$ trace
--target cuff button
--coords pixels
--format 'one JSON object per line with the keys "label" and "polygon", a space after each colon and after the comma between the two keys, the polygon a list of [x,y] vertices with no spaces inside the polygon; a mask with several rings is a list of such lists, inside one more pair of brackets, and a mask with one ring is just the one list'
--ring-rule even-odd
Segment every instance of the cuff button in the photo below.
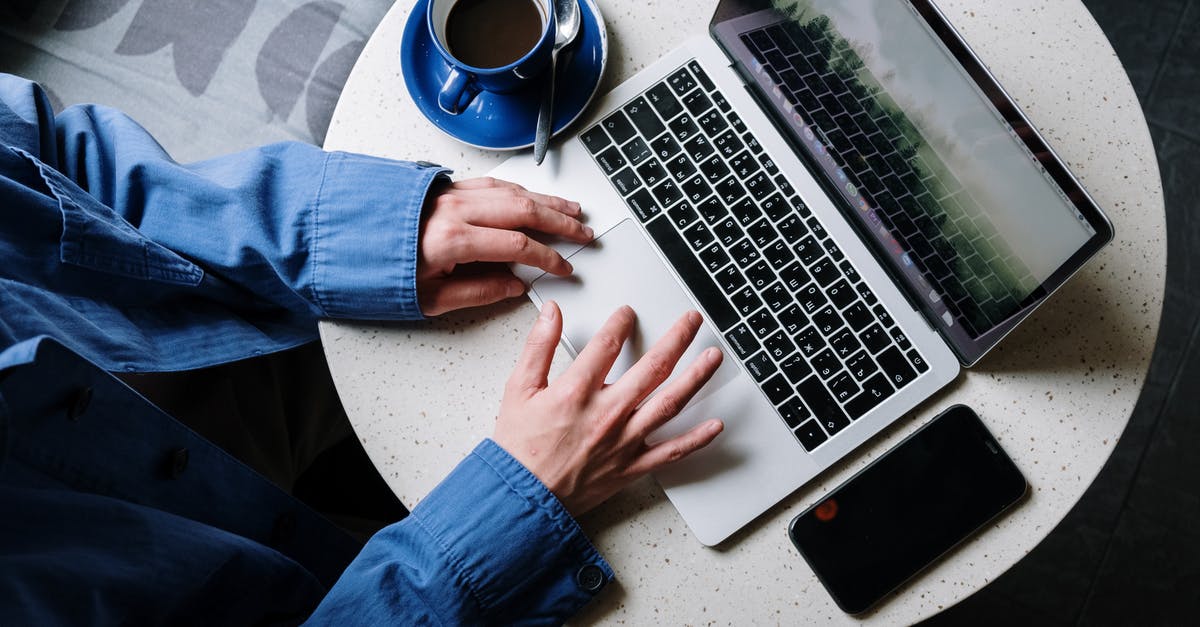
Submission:
{"label": "cuff button", "polygon": [[578,585],[585,591],[591,593],[595,593],[605,586],[605,576],[603,570],[598,566],[594,564],[587,564],[578,571],[576,578]]}

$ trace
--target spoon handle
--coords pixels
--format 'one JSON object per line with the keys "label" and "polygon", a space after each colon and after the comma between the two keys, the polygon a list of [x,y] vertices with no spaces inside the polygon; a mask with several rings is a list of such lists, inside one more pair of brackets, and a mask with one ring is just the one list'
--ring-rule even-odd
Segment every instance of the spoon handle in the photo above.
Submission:
{"label": "spoon handle", "polygon": [[548,70],[549,75],[544,87],[537,120],[534,147],[534,158],[537,166],[543,162],[548,146],[551,128],[558,50],[552,52],[550,64]]}

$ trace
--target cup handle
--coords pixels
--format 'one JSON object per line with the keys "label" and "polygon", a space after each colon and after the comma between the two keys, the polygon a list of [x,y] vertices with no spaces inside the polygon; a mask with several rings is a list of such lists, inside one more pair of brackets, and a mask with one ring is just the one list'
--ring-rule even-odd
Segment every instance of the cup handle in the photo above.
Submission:
{"label": "cup handle", "polygon": [[480,90],[474,83],[468,73],[461,71],[457,68],[451,67],[450,72],[438,95],[438,105],[445,112],[452,115],[457,115],[463,112]]}

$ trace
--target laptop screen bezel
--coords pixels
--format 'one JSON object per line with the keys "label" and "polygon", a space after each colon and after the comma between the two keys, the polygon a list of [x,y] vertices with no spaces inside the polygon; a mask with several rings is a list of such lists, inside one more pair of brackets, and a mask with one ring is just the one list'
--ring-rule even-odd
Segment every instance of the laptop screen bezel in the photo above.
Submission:
{"label": "laptop screen bezel", "polygon": [[923,296],[904,274],[897,261],[866,228],[847,200],[824,173],[790,125],[782,121],[783,114],[772,102],[751,70],[745,53],[722,36],[719,25],[742,16],[773,8],[770,0],[721,0],[708,27],[710,35],[732,62],[732,66],[801,160],[805,163],[846,219],[858,232],[876,258],[889,273],[913,306],[944,339],[965,367],[973,365],[1065,282],[1114,237],[1111,222],[1009,95],[931,0],[905,0],[950,53],[1059,189],[1095,232],[1025,299],[1016,313],[973,339],[962,333],[952,333]]}

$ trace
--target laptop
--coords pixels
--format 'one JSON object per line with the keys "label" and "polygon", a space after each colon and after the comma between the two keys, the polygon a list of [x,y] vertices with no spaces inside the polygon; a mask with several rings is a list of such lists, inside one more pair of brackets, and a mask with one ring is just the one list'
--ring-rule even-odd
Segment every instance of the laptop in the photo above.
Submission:
{"label": "laptop", "polygon": [[587,246],[553,241],[575,268],[574,276],[561,279],[524,266],[515,267],[536,305],[554,299],[564,312],[564,347],[575,355],[617,307],[629,303],[638,314],[638,325],[609,378],[615,381],[687,308],[700,311],[706,321],[682,365],[708,346],[720,346],[726,359],[708,385],[655,438],[671,437],[711,417],[723,418],[727,429],[709,447],[657,473],[655,478],[701,543],[717,545],[928,398],[977,361],[1113,237],[1111,223],[930,0],[721,0],[706,35],[695,37],[624,82],[594,105],[594,114],[538,168],[528,154],[510,158],[491,174],[580,202],[598,238]]}

